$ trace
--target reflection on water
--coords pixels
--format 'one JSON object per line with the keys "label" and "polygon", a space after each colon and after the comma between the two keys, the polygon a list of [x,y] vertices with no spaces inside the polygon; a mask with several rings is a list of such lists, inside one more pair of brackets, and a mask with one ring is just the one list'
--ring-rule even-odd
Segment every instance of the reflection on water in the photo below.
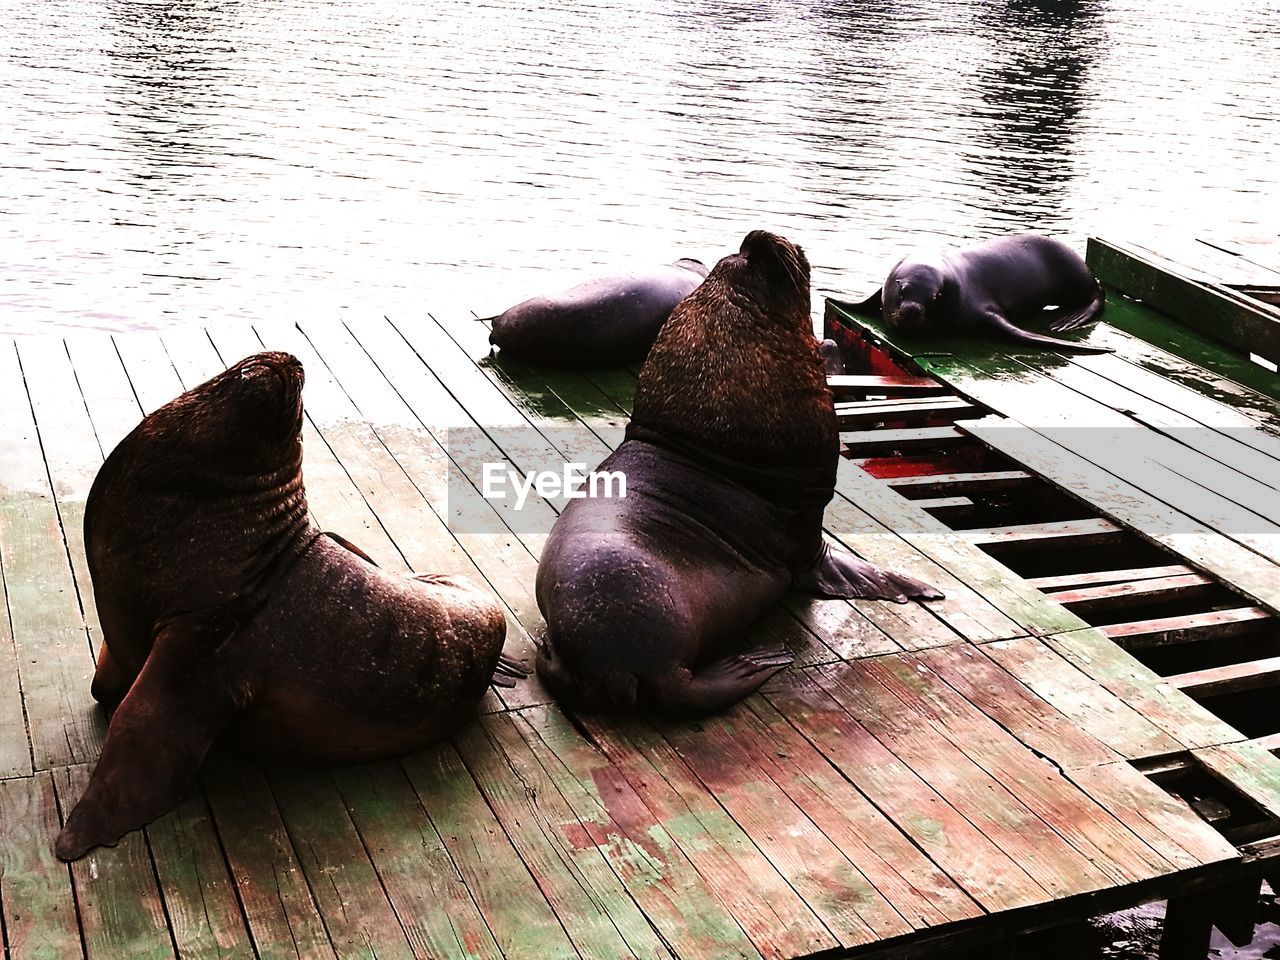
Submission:
{"label": "reflection on water", "polygon": [[373,311],[409,317],[426,309],[472,309],[488,315],[539,290],[565,288],[589,271],[692,255],[711,263],[754,227],[774,228],[806,246],[814,266],[816,292],[863,293],[909,245],[964,241],[1010,230],[1043,229],[1081,244],[1088,233],[1208,232],[1271,238],[1280,176],[1272,160],[1280,69],[1280,11],[1271,0],[863,0],[685,0],[603,0],[438,2],[246,0],[1,0],[0,91],[7,121],[0,132],[6,201],[0,205],[0,330],[33,330],[57,324],[119,327]]}

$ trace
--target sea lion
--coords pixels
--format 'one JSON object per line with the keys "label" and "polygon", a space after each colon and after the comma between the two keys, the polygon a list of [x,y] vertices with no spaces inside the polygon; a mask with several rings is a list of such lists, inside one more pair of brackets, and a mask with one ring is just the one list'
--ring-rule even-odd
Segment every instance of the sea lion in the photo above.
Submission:
{"label": "sea lion", "polygon": [[708,273],[704,264],[694,259],[682,259],[667,265],[590,280],[557,295],[531,298],[490,319],[492,329],[489,340],[505,354],[538,364],[582,368],[619,366],[642,360],[674,307],[697,286]]}
{"label": "sea lion", "polygon": [[631,418],[622,444],[597,469],[625,474],[625,497],[575,499],[561,512],[545,543],[536,578],[536,597],[547,623],[536,667],[552,695],[578,710],[640,710],[685,717],[715,711],[739,700],[792,661],[784,650],[735,655],[732,649],[744,630],[793,586],[819,597],[940,598],[935,588],[831,549],[821,534],[823,511],[834,491],[839,453],[837,420],[810,318],[809,264],[802,250],[776,235],[755,230],[744,239],[739,253],[721,259],[700,287],[672,311],[640,373]]}
{"label": "sea lion", "polygon": [[112,452],[96,476],[85,507],[84,540],[104,641],[91,692],[104,705],[116,704],[97,767],[56,842],[56,855],[68,861],[147,823],[177,803],[213,741],[224,733],[260,755],[324,761],[367,759],[416,749],[452,732],[472,713],[496,669],[509,678],[520,672],[501,656],[505,619],[495,600],[462,581],[435,576],[400,577],[383,572],[338,536],[323,534],[309,518],[301,470],[302,366],[289,354],[268,352],[249,357],[148,415]]}
{"label": "sea lion", "polygon": [[994,239],[965,248],[913,254],[903,258],[892,268],[881,290],[859,305],[840,304],[872,312],[879,310],[893,328],[906,333],[936,334],[996,332],[1021,344],[1077,353],[1106,353],[1111,349],[1078,343],[1027,331],[1021,324],[1041,319],[1047,306],[1058,307],[1046,330],[1067,331],[1090,323],[1104,311],[1104,292],[1077,252],[1056,239],[1028,234]]}

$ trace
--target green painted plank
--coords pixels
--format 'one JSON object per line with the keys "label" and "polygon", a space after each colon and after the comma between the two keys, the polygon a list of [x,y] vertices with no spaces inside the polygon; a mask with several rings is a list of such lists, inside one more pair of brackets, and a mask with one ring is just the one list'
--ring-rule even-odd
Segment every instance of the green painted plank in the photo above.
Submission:
{"label": "green painted plank", "polygon": [[595,845],[584,841],[585,830],[507,715],[487,717],[482,725],[472,725],[455,739],[459,754],[521,857],[535,877],[581,956],[607,958],[624,956],[668,959],[672,956]]}
{"label": "green painted plank", "polygon": [[1280,312],[1228,290],[1220,285],[1202,282],[1195,278],[1182,275],[1179,265],[1146,251],[1127,249],[1123,246],[1096,238],[1089,238],[1086,261],[1099,280],[1124,292],[1241,351],[1255,353],[1273,360],[1280,357]]}
{"label": "green painted plank", "polygon": [[533,707],[511,715],[513,722],[582,825],[583,832],[574,842],[595,845],[649,919],[678,956],[692,960],[714,957],[760,960],[761,955],[731,913],[623,775],[553,707]]}
{"label": "green painted plank", "polygon": [[579,956],[538,884],[485,801],[454,747],[448,743],[404,758],[402,762],[407,775],[505,957],[515,960],[549,960]]}
{"label": "green painted plank", "polygon": [[7,413],[0,421],[0,462],[5,465],[0,490],[0,557],[8,603],[8,613],[36,769],[89,761],[98,754],[105,725],[87,692],[93,667],[92,652],[80,607],[68,554],[14,342],[0,343],[0,401]]}
{"label": "green painted plank", "polygon": [[1215,746],[1193,752],[1194,757],[1214,776],[1240,791],[1271,819],[1280,819],[1280,760],[1268,750],[1254,743],[1241,742]]}
{"label": "green painted plank", "polygon": [[11,613],[4,582],[3,559],[0,555],[0,779],[30,775],[33,770],[30,736],[24,711],[18,656],[11,625]]}
{"label": "green painted plank", "polygon": [[265,960],[325,960],[336,955],[289,838],[267,779],[257,765],[218,757],[206,762],[201,774],[216,827],[257,954]]}
{"label": "green painted plank", "polygon": [[61,829],[52,776],[47,772],[15,779],[0,779],[0,915],[4,917],[5,956],[17,960],[63,960],[83,956],[69,869],[53,855],[53,839]]}
{"label": "green painted plank", "polygon": [[432,958],[480,958],[500,960],[501,953],[462,878],[397,761],[372,764],[344,765],[333,769],[334,779],[387,895],[417,956]]}
{"label": "green painted plank", "polygon": [[[71,865],[76,902],[87,959],[119,960],[122,956],[144,960],[175,957],[175,950],[147,842],[142,831],[133,831],[122,837],[116,846],[95,848]],[[53,773],[60,808],[65,816],[79,799],[88,783],[90,772],[88,766],[58,767]]]}
{"label": "green painted plank", "polygon": [[1015,861],[950,803],[937,789],[911,769],[833,699],[830,692],[816,682],[813,671],[795,671],[768,684],[765,693],[768,703],[831,763],[832,767],[881,811],[972,899],[991,913],[1047,902],[1053,896],[1026,871],[1031,865]]}
{"label": "green painted plank", "polygon": [[269,777],[273,795],[332,944],[339,958],[410,958],[415,954],[372,864],[369,855],[328,770],[320,767],[273,769]]}

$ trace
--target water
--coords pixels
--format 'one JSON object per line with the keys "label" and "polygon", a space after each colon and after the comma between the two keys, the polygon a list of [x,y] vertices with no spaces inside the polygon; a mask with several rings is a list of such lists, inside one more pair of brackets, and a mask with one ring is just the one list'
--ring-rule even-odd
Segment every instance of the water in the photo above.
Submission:
{"label": "water", "polygon": [[0,331],[134,327],[371,312],[400,316],[463,307],[490,314],[537,291],[562,289],[597,270],[695,256],[712,263],[755,227],[773,228],[805,246],[814,264],[815,294],[867,292],[907,247],[935,241],[962,242],[1009,230],[1040,229],[1082,245],[1086,235],[1212,234],[1274,239],[1280,196],[1280,164],[1274,163],[1280,72],[1280,7],[1272,0],[898,0],[683,0],[435,2],[263,0],[0,0],[0,167]]}

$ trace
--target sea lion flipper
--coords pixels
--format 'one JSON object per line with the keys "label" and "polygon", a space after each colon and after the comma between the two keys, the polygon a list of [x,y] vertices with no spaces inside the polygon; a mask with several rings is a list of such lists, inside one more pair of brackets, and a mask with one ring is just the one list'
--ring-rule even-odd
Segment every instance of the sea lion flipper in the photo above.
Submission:
{"label": "sea lion flipper", "polygon": [[323,534],[350,552],[358,556],[377,568],[378,564],[373,559],[362,550],[340,535],[331,531],[325,531]]}
{"label": "sea lion flipper", "polygon": [[59,859],[73,861],[95,846],[113,844],[129,831],[140,828],[171,808],[181,799],[211,744],[241,706],[227,684],[218,681],[221,672],[215,659],[216,641],[226,637],[225,629],[215,638],[208,627],[175,620],[160,631],[146,663],[111,719],[102,752],[85,792],[70,813],[54,847]]}
{"label": "sea lion flipper", "polygon": [[1054,318],[1046,327],[1051,332],[1061,332],[1076,329],[1087,325],[1097,319],[1103,312],[1105,305],[1105,296],[1100,286],[1093,299],[1083,307]]}
{"label": "sea lion flipper", "polygon": [[883,308],[883,289],[878,289],[873,293],[860,302],[845,301],[834,298],[828,298],[831,303],[837,307],[848,312],[878,315],[882,314]]}
{"label": "sea lion flipper", "polygon": [[910,599],[941,600],[944,595],[933,586],[909,576],[892,571],[861,560],[846,552],[832,549],[824,540],[821,554],[815,563],[797,572],[793,579],[793,585],[801,591],[821,597],[843,599],[877,599],[905,603]]}
{"label": "sea lion flipper", "polygon": [[505,688],[512,688],[520,681],[526,679],[530,672],[514,659],[502,654],[499,658],[491,680],[493,686]]}
{"label": "sea lion flipper", "polygon": [[983,313],[983,320],[990,326],[1010,339],[1025,345],[1040,347],[1066,352],[1097,354],[1114,352],[1112,348],[1096,346],[1056,338],[1034,333],[1016,326],[1001,314],[991,311]]}
{"label": "sea lion flipper", "polygon": [[650,688],[654,704],[663,715],[692,717],[705,715],[725,708],[751,694],[777,673],[792,664],[794,658],[787,651],[780,649],[741,654],[708,664],[695,672],[683,667]]}

